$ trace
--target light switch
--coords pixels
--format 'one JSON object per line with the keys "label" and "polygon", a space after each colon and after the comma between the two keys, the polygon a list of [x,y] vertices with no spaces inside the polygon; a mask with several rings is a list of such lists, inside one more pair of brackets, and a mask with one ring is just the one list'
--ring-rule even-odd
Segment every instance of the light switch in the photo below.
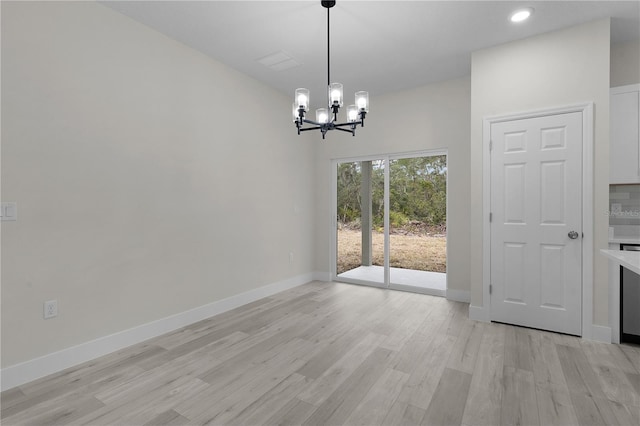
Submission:
{"label": "light switch", "polygon": [[17,202],[1,202],[1,211],[2,221],[17,221]]}

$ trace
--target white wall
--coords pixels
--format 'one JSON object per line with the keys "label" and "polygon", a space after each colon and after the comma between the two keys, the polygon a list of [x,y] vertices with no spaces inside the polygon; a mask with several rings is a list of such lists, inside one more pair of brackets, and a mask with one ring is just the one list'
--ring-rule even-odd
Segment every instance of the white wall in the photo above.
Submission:
{"label": "white wall", "polygon": [[610,86],[614,87],[640,83],[640,41],[637,40],[624,43],[618,43],[611,46]]}
{"label": "white wall", "polygon": [[480,307],[484,305],[482,290],[483,265],[482,252],[482,222],[483,178],[482,157],[482,123],[483,117],[568,105],[591,101],[595,102],[594,165],[594,230],[585,230],[594,234],[594,294],[593,319],[595,324],[608,325],[608,291],[607,262],[599,253],[599,249],[607,248],[608,234],[608,219],[605,213],[608,205],[609,149],[609,99],[610,21],[606,19],[476,52],[472,55],[471,130],[471,305]]}
{"label": "white wall", "polygon": [[[290,99],[100,4],[89,2],[2,2],[2,200],[18,202],[19,221],[2,223],[2,368],[263,286],[313,272],[314,143],[298,140],[290,121]],[[43,321],[43,301],[58,299],[59,317]],[[289,264],[289,251],[294,252],[294,264]]]}
{"label": "white wall", "polygon": [[331,159],[426,150],[448,149],[448,229],[447,242],[448,248],[447,271],[449,288],[469,292],[469,196],[469,160],[470,86],[469,77],[430,85],[416,89],[371,98],[371,111],[367,116],[364,128],[358,128],[355,138],[346,133],[336,132],[329,133],[323,142],[319,136],[301,135],[305,139],[316,139],[317,200],[316,219],[316,270],[330,272],[330,226],[332,214],[331,210]]}

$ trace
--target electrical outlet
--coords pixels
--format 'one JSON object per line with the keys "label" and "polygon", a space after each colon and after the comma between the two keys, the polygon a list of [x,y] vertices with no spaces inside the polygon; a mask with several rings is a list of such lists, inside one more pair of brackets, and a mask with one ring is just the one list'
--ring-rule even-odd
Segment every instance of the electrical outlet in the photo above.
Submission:
{"label": "electrical outlet", "polygon": [[56,317],[58,314],[58,309],[57,300],[51,300],[49,301],[45,301],[44,304],[44,319],[48,319]]}

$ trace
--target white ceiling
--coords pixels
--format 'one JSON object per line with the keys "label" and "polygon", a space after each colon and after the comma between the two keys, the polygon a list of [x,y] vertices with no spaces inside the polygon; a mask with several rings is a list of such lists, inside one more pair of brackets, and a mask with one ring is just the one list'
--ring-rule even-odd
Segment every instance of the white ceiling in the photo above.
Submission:
{"label": "white ceiling", "polygon": [[[357,90],[368,90],[372,97],[387,92],[413,88],[437,81],[470,75],[471,53],[481,49],[606,17],[612,17],[612,44],[640,38],[640,1],[387,1],[339,0],[331,12],[331,80],[343,83],[347,102]],[[327,75],[326,28],[327,10],[321,6],[319,0],[277,1],[105,1],[106,5],[291,96],[297,87],[311,88],[312,108],[325,99]],[[281,71],[274,71],[257,60],[277,52],[284,52],[301,65]],[[509,14],[520,7],[533,7],[535,12],[526,23],[514,24],[508,21]]]}

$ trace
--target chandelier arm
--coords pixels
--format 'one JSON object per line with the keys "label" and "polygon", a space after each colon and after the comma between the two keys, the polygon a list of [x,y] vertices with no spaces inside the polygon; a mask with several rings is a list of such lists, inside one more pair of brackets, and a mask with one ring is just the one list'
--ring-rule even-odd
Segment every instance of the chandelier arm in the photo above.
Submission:
{"label": "chandelier arm", "polygon": [[299,131],[302,132],[306,131],[322,129],[322,127],[321,126],[317,126],[315,127],[303,128],[299,128]]}
{"label": "chandelier arm", "polygon": [[305,119],[303,119],[304,124],[305,123],[312,124],[316,126],[322,126],[327,123],[322,123],[311,120]]}
{"label": "chandelier arm", "polygon": [[339,129],[337,130],[343,130],[338,128],[340,127],[349,126],[356,126],[362,124],[362,121],[356,121],[354,122],[338,123],[334,123],[333,126],[337,128]]}

